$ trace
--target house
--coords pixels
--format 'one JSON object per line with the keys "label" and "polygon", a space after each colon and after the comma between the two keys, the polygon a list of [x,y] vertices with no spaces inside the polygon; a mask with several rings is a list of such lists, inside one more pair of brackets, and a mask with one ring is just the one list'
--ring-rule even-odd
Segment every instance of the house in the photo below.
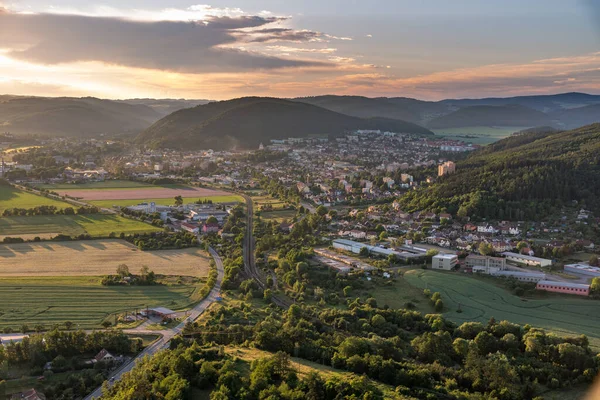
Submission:
{"label": "house", "polygon": [[356,239],[365,239],[367,235],[366,232],[358,230],[351,230],[350,232],[350,236]]}
{"label": "house", "polygon": [[23,392],[17,393],[16,393],[11,396],[11,400],[46,400],[46,396],[43,393],[39,392],[35,389],[31,389]]}
{"label": "house", "polygon": [[451,270],[458,264],[458,256],[455,254],[437,254],[432,259],[432,269],[436,269]]}
{"label": "house", "polygon": [[498,229],[497,229],[493,226],[489,224],[485,224],[487,225],[483,225],[477,226],[477,232],[479,233],[494,234],[498,233]]}
{"label": "house", "polygon": [[452,219],[452,215],[448,213],[440,213],[439,216],[440,220],[443,219],[450,220]]}
{"label": "house", "polygon": [[182,222],[181,225],[181,229],[194,234],[198,234],[200,229],[197,225],[189,224],[191,223]]}
{"label": "house", "polygon": [[100,362],[111,362],[115,360],[115,357],[105,349],[102,349],[92,360],[93,363]]}
{"label": "house", "polygon": [[176,312],[167,308],[163,307],[155,307],[157,308],[153,308],[146,310],[142,310],[142,314],[145,315],[144,314],[149,317],[156,317],[164,319],[168,318],[169,319],[174,318],[176,314]]}
{"label": "house", "polygon": [[202,227],[202,231],[204,234],[217,233],[219,230],[219,225],[216,223],[204,223]]}

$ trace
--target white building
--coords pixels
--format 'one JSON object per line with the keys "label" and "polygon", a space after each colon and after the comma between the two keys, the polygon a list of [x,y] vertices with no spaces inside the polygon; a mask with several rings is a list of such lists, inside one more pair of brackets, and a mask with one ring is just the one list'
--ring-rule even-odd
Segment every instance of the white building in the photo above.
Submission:
{"label": "white building", "polygon": [[503,252],[502,255],[506,257],[507,261],[510,261],[515,263],[527,265],[529,266],[548,267],[552,265],[552,260],[526,255],[510,252]]}
{"label": "white building", "polygon": [[491,273],[492,276],[496,276],[509,278],[511,277],[523,282],[531,282],[536,283],[546,279],[546,275],[541,273],[533,273],[513,271],[496,271]]}
{"label": "white building", "polygon": [[437,254],[432,259],[432,269],[436,269],[451,270],[457,265],[458,261],[458,256],[454,254]]}
{"label": "white building", "polygon": [[564,265],[564,271],[567,272],[594,277],[600,277],[600,268],[581,263],[575,264]]}

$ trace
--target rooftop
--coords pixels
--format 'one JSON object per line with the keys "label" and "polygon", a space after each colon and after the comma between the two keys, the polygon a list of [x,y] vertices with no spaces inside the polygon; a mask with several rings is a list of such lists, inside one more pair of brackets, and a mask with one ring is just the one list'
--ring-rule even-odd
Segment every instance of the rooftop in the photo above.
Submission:
{"label": "rooftop", "polygon": [[538,282],[538,284],[555,286],[573,288],[585,289],[589,289],[590,285],[568,282],[563,282],[544,280],[542,280]]}

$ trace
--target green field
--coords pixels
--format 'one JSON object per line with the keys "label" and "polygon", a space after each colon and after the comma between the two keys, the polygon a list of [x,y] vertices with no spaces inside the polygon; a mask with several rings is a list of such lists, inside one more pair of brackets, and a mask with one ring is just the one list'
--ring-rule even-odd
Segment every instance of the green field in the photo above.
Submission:
{"label": "green field", "polygon": [[268,221],[275,221],[279,223],[286,221],[291,223],[293,218],[297,215],[295,210],[278,210],[276,211],[264,211],[260,212],[261,219]]}
{"label": "green field", "polygon": [[84,215],[67,216],[63,215],[45,216],[36,216],[6,217],[0,218],[0,234],[6,236],[13,236],[37,234],[63,234],[74,236],[87,233],[95,237],[106,237],[112,232],[119,234],[122,232],[128,234],[158,231],[161,229],[142,222],[121,217],[116,215],[98,214]]}
{"label": "green field", "polygon": [[[108,181],[95,182],[91,182],[75,184],[63,183],[65,184],[49,184],[35,185],[39,188],[51,190],[65,190],[98,189],[116,189],[121,188],[125,189],[130,188],[157,187],[148,183],[123,180],[106,180]],[[174,184],[169,186],[175,186]]]}
{"label": "green field", "polygon": [[163,306],[175,310],[188,308],[199,285],[155,286],[102,286],[98,277],[27,277],[25,278],[0,278],[0,328],[9,327],[18,329],[25,323],[32,328],[37,324],[49,325],[72,321],[83,329],[99,327],[102,321],[111,314],[154,306]]}
{"label": "green field", "polygon": [[[573,335],[586,334],[590,339],[590,343],[596,348],[600,347],[600,315],[598,311],[600,304],[596,301],[575,296],[547,294],[542,298],[530,299],[524,299],[514,295],[504,289],[493,284],[458,273],[443,272],[426,270],[412,270],[405,273],[404,278],[408,283],[422,290],[427,287],[433,292],[440,292],[446,310],[444,316],[459,324],[466,321],[487,322],[492,316],[497,320],[506,320],[523,325],[527,324],[549,330],[561,335]],[[461,313],[456,313],[460,303]]]}
{"label": "green field", "polygon": [[54,206],[60,209],[72,206],[68,203],[25,192],[8,185],[0,185],[0,215],[5,209],[16,208],[22,208],[26,209],[33,208],[37,206]]}
{"label": "green field", "polygon": [[528,127],[497,127],[478,126],[474,127],[444,128],[433,130],[436,136],[441,136],[445,138],[452,139],[461,140],[465,142],[469,142],[474,144],[485,145],[492,143],[507,137],[516,132],[530,128]]}
{"label": "green field", "polygon": [[[150,198],[145,200],[136,199],[132,200],[92,200],[87,202],[101,208],[110,208],[114,206],[125,207],[139,204],[145,202],[154,202],[158,205],[174,205],[174,198],[158,198],[154,199]],[[184,204],[189,204],[197,201],[210,200],[214,203],[226,203],[243,202],[243,200],[240,196],[234,195],[218,195],[220,196],[200,197],[183,197]]]}

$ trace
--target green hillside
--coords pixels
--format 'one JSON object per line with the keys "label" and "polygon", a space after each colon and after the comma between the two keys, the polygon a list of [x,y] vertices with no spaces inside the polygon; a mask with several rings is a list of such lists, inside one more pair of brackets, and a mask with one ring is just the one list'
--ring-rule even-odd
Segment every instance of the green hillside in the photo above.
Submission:
{"label": "green hillside", "polygon": [[78,136],[91,137],[104,134],[136,133],[146,128],[159,118],[159,114],[149,107],[93,98],[65,98],[22,97],[0,96],[0,124],[3,130],[15,134],[34,134],[54,136]]}
{"label": "green hillside", "polygon": [[378,129],[423,134],[432,134],[432,132],[418,125],[396,119],[374,118],[364,119],[345,115],[304,103],[272,98],[250,97],[212,103],[178,111],[160,120],[139,135],[136,141],[156,147],[183,148],[187,149],[202,148],[207,149],[256,148],[261,143],[267,143],[272,139],[280,139],[292,137],[304,137],[316,135],[334,137],[358,129]]}
{"label": "green hillside", "polygon": [[564,205],[570,204],[577,199],[579,206],[600,211],[600,201],[598,195],[600,191],[600,123],[573,130],[564,132],[539,131],[505,139],[474,153],[465,160],[457,163],[457,173],[441,178],[432,186],[408,193],[399,200],[405,211],[426,210],[443,210],[463,216],[519,220],[526,219],[536,219],[554,212]]}
{"label": "green hillside", "polygon": [[428,127],[433,128],[449,128],[460,127],[483,126],[508,126],[529,127],[546,125],[550,125],[551,120],[549,116],[542,112],[519,105],[490,106],[486,105],[478,105],[462,108],[449,114],[434,119],[428,123]]}

